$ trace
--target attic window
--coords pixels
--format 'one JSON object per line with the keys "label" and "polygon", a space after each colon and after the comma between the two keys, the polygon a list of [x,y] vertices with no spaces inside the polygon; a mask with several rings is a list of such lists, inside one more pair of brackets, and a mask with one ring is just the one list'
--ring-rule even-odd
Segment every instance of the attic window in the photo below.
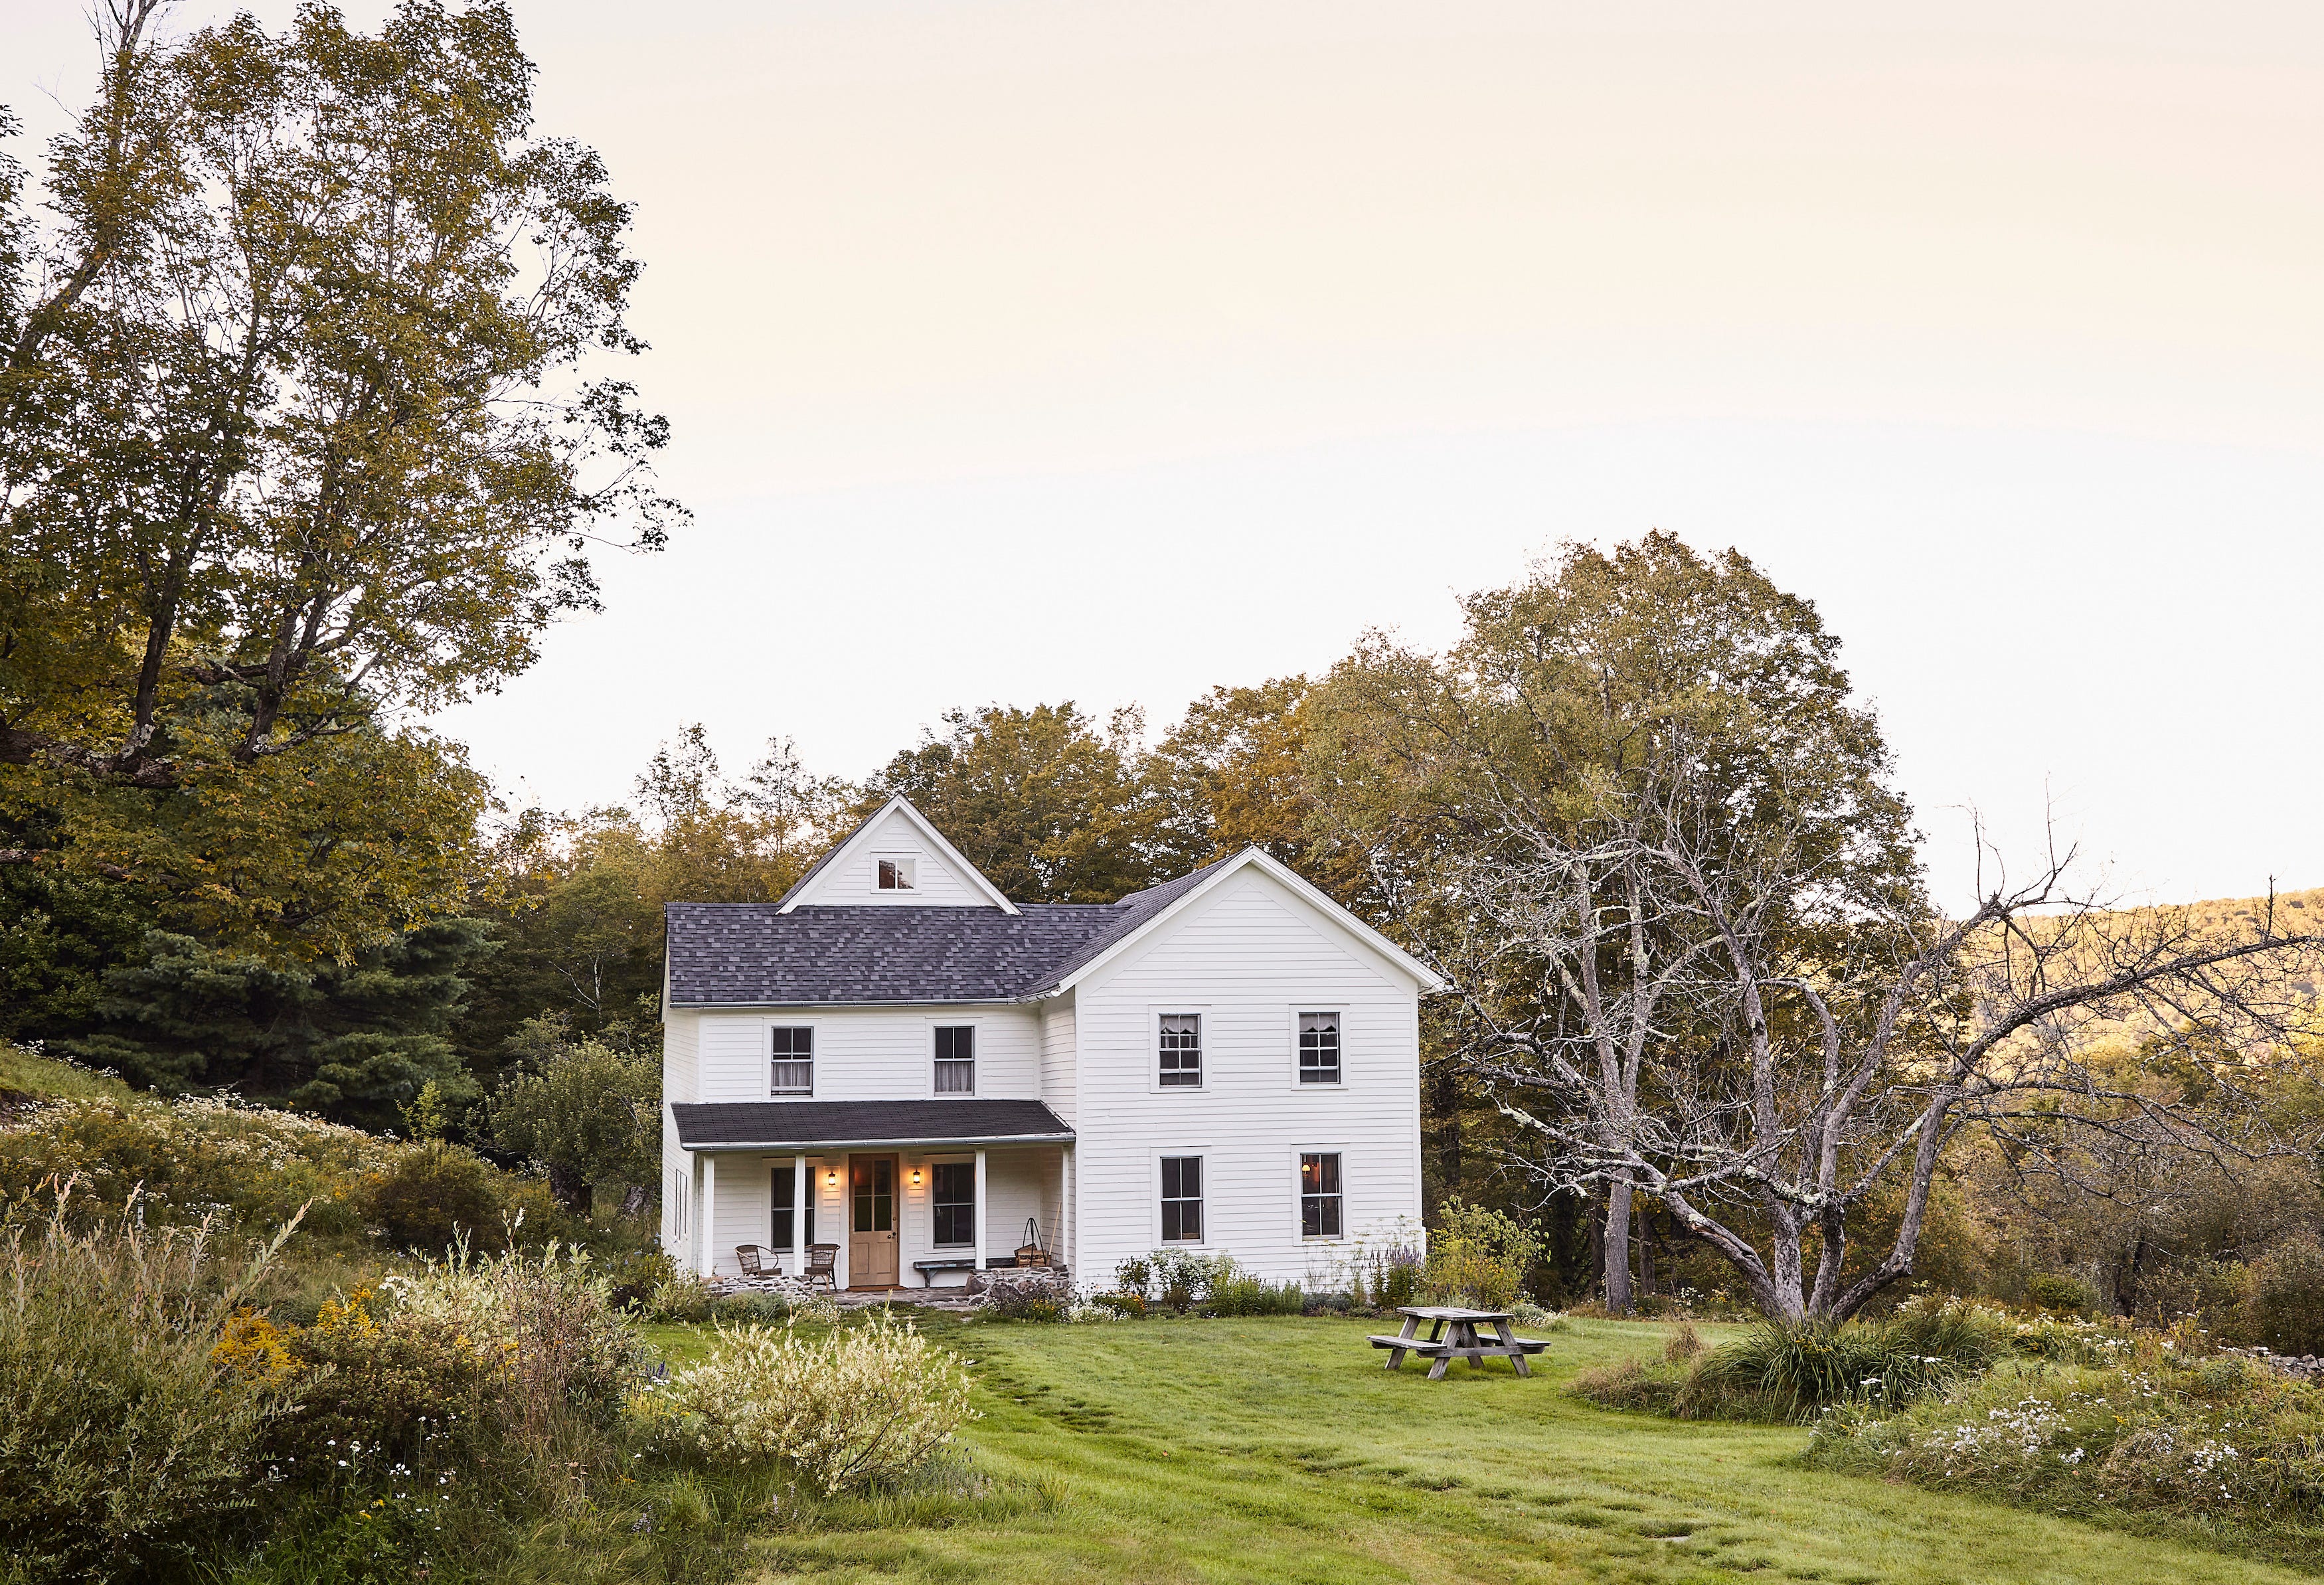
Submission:
{"label": "attic window", "polygon": [[877,889],[881,891],[909,891],[915,889],[915,862],[908,858],[881,858],[877,861]]}

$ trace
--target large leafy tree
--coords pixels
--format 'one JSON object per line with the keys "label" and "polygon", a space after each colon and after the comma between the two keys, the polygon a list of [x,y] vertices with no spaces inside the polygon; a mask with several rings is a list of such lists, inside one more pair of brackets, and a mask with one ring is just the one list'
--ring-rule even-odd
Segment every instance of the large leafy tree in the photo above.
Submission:
{"label": "large leafy tree", "polygon": [[0,863],[123,884],[204,938],[338,956],[456,902],[483,789],[453,749],[406,725],[410,716],[490,687],[532,660],[537,634],[558,612],[594,605],[593,545],[658,546],[678,510],[655,492],[646,459],[666,437],[622,381],[592,377],[587,360],[641,350],[623,317],[637,264],[622,249],[628,217],[592,151],[535,130],[529,63],[505,5],[404,3],[370,36],[311,4],[279,35],[247,16],[164,42],[158,0],[106,0],[102,79],[94,105],[51,146],[43,207],[24,206],[19,168],[0,170]]}
{"label": "large leafy tree", "polygon": [[562,1204],[584,1216],[595,1210],[594,1186],[603,1184],[624,1190],[622,1212],[632,1215],[642,1206],[659,1173],[661,1073],[654,1053],[622,1050],[591,1038],[574,1043],[560,1039],[544,1044],[528,1070],[511,1076],[491,1101],[490,1118],[493,1138],[500,1146],[540,1163],[547,1169],[552,1192]]}
{"label": "large leafy tree", "polygon": [[1105,903],[1167,878],[1157,846],[1163,809],[1141,770],[1136,712],[1118,712],[1103,732],[1070,701],[1026,708],[994,706],[949,712],[920,744],[896,754],[863,788],[862,811],[899,793],[906,797],[1006,895],[1017,901]]}
{"label": "large leafy tree", "polygon": [[738,781],[724,775],[699,725],[688,725],[659,748],[635,782],[633,806],[595,809],[569,818],[529,810],[497,834],[476,906],[491,918],[499,949],[476,970],[476,988],[457,1033],[463,1055],[475,1070],[496,1069],[512,1058],[527,1021],[551,1015],[584,1037],[648,1020],[641,1002],[660,991],[663,906],[671,901],[765,901],[779,898],[822,852],[852,792],[840,783],[807,773],[788,741],[776,740]]}
{"label": "large leafy tree", "polygon": [[[1869,892],[1917,898],[1909,813],[1887,783],[1888,755],[1874,718],[1855,704],[1832,638],[1809,604],[1777,588],[1739,554],[1702,558],[1674,537],[1657,533],[1609,553],[1577,546],[1525,582],[1469,597],[1464,640],[1441,658],[1377,641],[1335,670],[1316,705],[1315,754],[1330,769],[1330,812],[1372,848],[1379,880],[1409,936],[1434,954],[1462,991],[1447,1036],[1505,1103],[1568,1054],[1594,1082],[1576,1092],[1570,1134],[1628,1142],[1655,1100],[1656,1064],[1680,1049],[1717,1063],[1724,1037],[1688,1000],[1710,946],[1700,917],[1660,906],[1644,883],[1642,850],[1668,836],[1700,845],[1712,865],[1736,861],[1779,832],[1797,863],[1842,871]],[[1547,1184],[1604,1190],[1603,1283],[1610,1306],[1628,1307],[1632,1199],[1643,1178],[1619,1153],[1581,1149],[1563,1133],[1525,1162]],[[1765,922],[1774,935],[1810,954],[1839,945],[1829,914],[1795,907]]]}

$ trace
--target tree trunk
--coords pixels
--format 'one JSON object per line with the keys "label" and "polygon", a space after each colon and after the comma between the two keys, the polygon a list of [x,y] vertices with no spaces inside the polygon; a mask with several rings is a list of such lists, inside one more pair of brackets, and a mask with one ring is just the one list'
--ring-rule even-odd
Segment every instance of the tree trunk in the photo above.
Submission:
{"label": "tree trunk", "polygon": [[548,1178],[549,1192],[558,1204],[571,1213],[586,1218],[592,1212],[594,1198],[592,1186],[585,1176],[574,1168],[552,1163],[549,1165]]}
{"label": "tree trunk", "polygon": [[1610,1314],[1629,1314],[1634,1307],[1629,1261],[1629,1233],[1634,1195],[1633,1184],[1625,1178],[1609,1183],[1607,1210],[1604,1221],[1603,1277],[1606,1306]]}
{"label": "tree trunk", "polygon": [[2118,1315],[2135,1317],[2144,1262],[2148,1249],[2146,1231],[2141,1227],[2126,1264],[2117,1266],[2114,1286],[2114,1309]]}
{"label": "tree trunk", "polygon": [[625,1219],[638,1217],[646,1210],[653,1191],[648,1184],[632,1184],[625,1192],[619,1214]]}
{"label": "tree trunk", "polygon": [[1658,1283],[1654,1259],[1654,1238],[1652,1225],[1652,1207],[1650,1202],[1637,1200],[1636,1204],[1637,1252],[1641,1292],[1648,1297],[1658,1295]]}
{"label": "tree trunk", "polygon": [[1449,1063],[1440,1068],[1431,1090],[1432,1104],[1439,1123],[1437,1158],[1440,1200],[1459,1195],[1461,1186],[1462,1154],[1461,1101],[1457,1073]]}

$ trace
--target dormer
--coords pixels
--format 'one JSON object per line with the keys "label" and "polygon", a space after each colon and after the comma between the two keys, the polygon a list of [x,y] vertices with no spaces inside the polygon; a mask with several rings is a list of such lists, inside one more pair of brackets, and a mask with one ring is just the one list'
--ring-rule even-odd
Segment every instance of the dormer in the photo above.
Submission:
{"label": "dormer", "polygon": [[799,907],[878,906],[998,908],[1013,916],[1019,910],[906,799],[899,796],[876,811],[804,875],[781,899],[778,911],[786,915]]}

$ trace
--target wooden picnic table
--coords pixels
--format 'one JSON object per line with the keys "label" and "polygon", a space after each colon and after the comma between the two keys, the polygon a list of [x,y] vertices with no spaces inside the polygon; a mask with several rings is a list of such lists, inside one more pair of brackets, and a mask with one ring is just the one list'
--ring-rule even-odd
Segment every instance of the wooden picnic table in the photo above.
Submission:
{"label": "wooden picnic table", "polygon": [[[1526,1355],[1542,1351],[1548,1346],[1545,1341],[1519,1338],[1513,1332],[1511,1313],[1452,1307],[1406,1306],[1398,1308],[1405,1320],[1399,1335],[1371,1334],[1371,1346],[1390,1350],[1387,1369],[1398,1369],[1406,1352],[1430,1359],[1429,1379],[1441,1379],[1452,1359],[1466,1359],[1473,1368],[1480,1368],[1484,1357],[1509,1358],[1517,1376],[1530,1376]],[[1423,1321],[1433,1323],[1429,1337],[1423,1339],[1416,1334]],[[1480,1335],[1479,1326],[1490,1324],[1497,1335],[1489,1339]]]}

